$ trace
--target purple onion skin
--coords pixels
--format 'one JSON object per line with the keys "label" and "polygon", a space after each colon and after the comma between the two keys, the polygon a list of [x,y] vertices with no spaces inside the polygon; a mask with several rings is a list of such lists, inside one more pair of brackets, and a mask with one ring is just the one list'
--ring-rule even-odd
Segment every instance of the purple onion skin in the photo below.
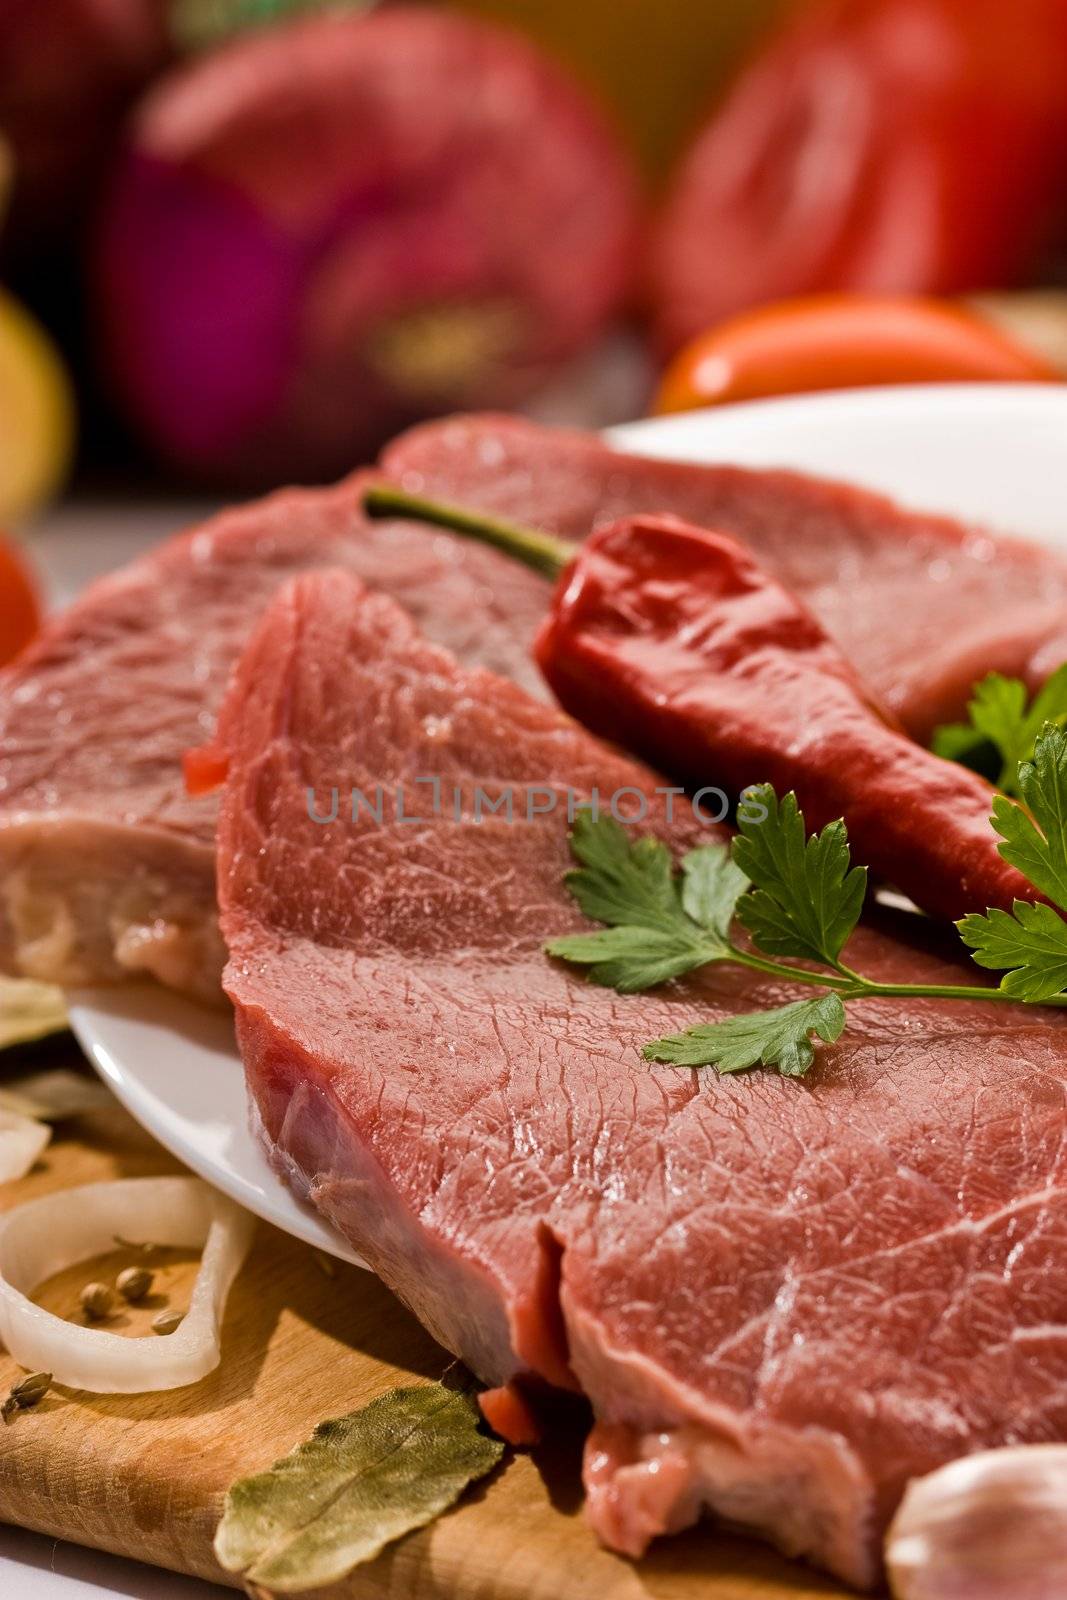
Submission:
{"label": "purple onion skin", "polygon": [[[187,476],[241,488],[331,478],[367,460],[393,431],[432,413],[516,404],[594,340],[626,303],[637,256],[638,200],[630,164],[583,94],[522,39],[454,14],[401,6],[378,13],[311,17],[242,39],[162,81],[141,108],[102,218],[95,267],[102,358],[128,415],[159,453]],[[423,358],[436,332],[438,355],[428,373]]]}
{"label": "purple onion skin", "polygon": [[[197,173],[172,167],[135,151],[126,163],[112,198],[110,224],[103,245],[101,269],[108,287],[106,341],[132,410],[148,434],[166,441],[175,458],[212,469],[241,449],[243,439],[267,424],[283,401],[287,377],[295,361],[295,336],[302,284],[306,276],[306,250],[274,228],[244,197]],[[150,351],[144,338],[151,329]]]}

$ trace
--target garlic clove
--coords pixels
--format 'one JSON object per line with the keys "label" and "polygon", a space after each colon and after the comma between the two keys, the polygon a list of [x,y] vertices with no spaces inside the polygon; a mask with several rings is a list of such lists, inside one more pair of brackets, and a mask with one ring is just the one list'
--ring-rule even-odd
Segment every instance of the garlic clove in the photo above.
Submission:
{"label": "garlic clove", "polygon": [[962,1458],[910,1484],[887,1535],[885,1555],[892,1594],[899,1600],[1058,1600],[1067,1595],[1067,1445],[1034,1445],[999,1449]]}

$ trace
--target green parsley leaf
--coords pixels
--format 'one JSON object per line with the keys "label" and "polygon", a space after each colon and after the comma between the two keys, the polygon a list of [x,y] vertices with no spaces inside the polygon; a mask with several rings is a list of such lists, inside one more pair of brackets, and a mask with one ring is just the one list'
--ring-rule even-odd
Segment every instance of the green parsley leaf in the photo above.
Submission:
{"label": "green parsley leaf", "polygon": [[546,954],[588,968],[588,976],[592,981],[624,993],[640,992],[680,976],[715,958],[715,950],[685,932],[677,934],[637,925],[622,925],[594,932],[558,938],[545,945]]}
{"label": "green parsley leaf", "polygon": [[739,900],[749,887],[749,880],[725,848],[718,845],[706,845],[688,852],[681,862],[682,877],[681,898],[683,909],[692,921],[723,940],[727,940]]}
{"label": "green parsley leaf", "polygon": [[756,887],[738,903],[737,914],[762,952],[811,960],[834,967],[862,909],[867,880],[866,867],[851,868],[847,832],[843,820],[830,823],[818,834],[807,839],[803,815],[792,791],[779,801],[771,785],[758,785],[746,791],[747,800],[766,810],[766,820],[755,821],[742,809],[738,814],[740,834],[733,843],[733,860]]}
{"label": "green parsley leaf", "polygon": [[933,753],[945,759],[968,767],[993,781],[993,775],[1000,772],[1001,758],[996,747],[969,723],[942,724],[934,730],[931,746]]}
{"label": "green parsley leaf", "polygon": [[631,842],[623,828],[611,818],[594,818],[589,810],[577,814],[570,848],[583,867],[568,874],[565,881],[588,918],[609,925],[597,932],[560,937],[544,945],[549,955],[587,968],[590,979],[627,994],[648,989],[729,954],[729,929],[737,900],[747,889],[747,881],[722,846],[708,845],[690,852],[683,860],[681,878],[675,875],[669,849],[655,837],[645,836]]}
{"label": "green parsley leaf", "polygon": [[1000,854],[1058,906],[1067,910],[1067,734],[1048,722],[1036,739],[1033,761],[1021,765],[1017,782],[1030,814],[1004,796],[995,797],[992,822],[1003,842],[998,846]]}
{"label": "green parsley leaf", "polygon": [[1067,923],[1048,905],[1016,900],[1011,914],[999,909],[962,918],[957,925],[977,964],[985,968],[1007,972],[1000,985],[1001,990],[1022,1001],[1040,1002],[1060,993],[1067,987]]}
{"label": "green parsley leaf", "polygon": [[933,751],[945,758],[980,768],[982,747],[993,745],[1001,763],[996,785],[1006,793],[1020,794],[1018,773],[1020,763],[1029,761],[1033,755],[1036,739],[1047,722],[1062,726],[1067,720],[1067,666],[1067,662],[1053,673],[1029,705],[1026,687],[1023,681],[992,673],[976,685],[968,705],[969,723],[945,725],[934,732]]}
{"label": "green parsley leaf", "polygon": [[839,1038],[847,1021],[844,1006],[837,993],[829,993],[815,999],[799,1001],[773,1009],[731,1017],[715,1023],[696,1026],[679,1035],[669,1036],[645,1046],[642,1055],[650,1061],[690,1067],[713,1066],[722,1074],[745,1070],[757,1065],[776,1066],[782,1076],[801,1077],[810,1069],[814,1056],[811,1034],[831,1044]]}
{"label": "green parsley leaf", "polygon": [[[1002,840],[1000,854],[1058,906],[1067,910],[1067,733],[1048,721],[1036,738],[1033,761],[1020,764],[1017,785],[1030,812],[1003,795],[995,797],[992,823]],[[1015,900],[1011,914],[998,909],[965,917],[956,925],[979,966],[1006,972],[999,988],[1018,1000],[1037,1004],[1067,989],[1067,922],[1048,905]]]}
{"label": "green parsley leaf", "polygon": [[610,817],[595,817],[590,810],[578,811],[570,839],[572,853],[583,866],[566,874],[565,882],[585,914],[592,920],[613,926],[627,924],[660,929],[669,932],[676,929],[682,914],[674,880],[672,856],[664,842],[652,836],[643,836],[631,843],[625,829]]}
{"label": "green parsley leaf", "polygon": [[490,1472],[502,1457],[504,1445],[482,1432],[477,1404],[471,1392],[439,1383],[392,1389],[351,1414],[318,1424],[311,1438],[267,1470],[237,1482],[227,1494],[213,1548],[224,1570],[243,1573],[245,1583],[288,1594],[333,1585],[358,1565],[374,1558],[386,1544],[435,1519],[456,1502],[469,1484]]}

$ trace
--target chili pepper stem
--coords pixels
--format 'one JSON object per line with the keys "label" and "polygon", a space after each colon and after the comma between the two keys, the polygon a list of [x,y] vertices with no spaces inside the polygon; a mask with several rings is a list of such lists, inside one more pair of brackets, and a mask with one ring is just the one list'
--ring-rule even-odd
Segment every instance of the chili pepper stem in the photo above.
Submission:
{"label": "chili pepper stem", "polygon": [[483,515],[464,508],[424,499],[388,485],[380,484],[367,489],[363,498],[363,509],[371,518],[401,518],[429,523],[487,544],[521,561],[544,576],[555,579],[574,556],[576,547],[569,542],[530,527]]}

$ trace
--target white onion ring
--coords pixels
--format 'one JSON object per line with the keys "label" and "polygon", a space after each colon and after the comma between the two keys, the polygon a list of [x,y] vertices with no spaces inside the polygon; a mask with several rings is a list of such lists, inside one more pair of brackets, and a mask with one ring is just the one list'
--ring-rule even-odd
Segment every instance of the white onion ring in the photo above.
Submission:
{"label": "white onion ring", "polygon": [[51,1129],[41,1122],[17,1112],[0,1107],[0,1183],[17,1180],[29,1171],[51,1138]]}
{"label": "white onion ring", "polygon": [[[219,1332],[228,1291],[247,1253],[255,1226],[253,1218],[200,1180],[190,1177],[161,1177],[103,1182],[61,1191],[25,1203],[0,1218],[0,1338],[14,1359],[26,1368],[51,1372],[56,1383],[99,1393],[137,1393],[175,1388],[196,1382],[219,1364]],[[66,1322],[27,1298],[45,1279],[79,1262],[113,1250],[116,1236],[130,1236],[164,1246],[202,1249],[202,1258],[186,1315],[175,1333],[134,1338]]]}

